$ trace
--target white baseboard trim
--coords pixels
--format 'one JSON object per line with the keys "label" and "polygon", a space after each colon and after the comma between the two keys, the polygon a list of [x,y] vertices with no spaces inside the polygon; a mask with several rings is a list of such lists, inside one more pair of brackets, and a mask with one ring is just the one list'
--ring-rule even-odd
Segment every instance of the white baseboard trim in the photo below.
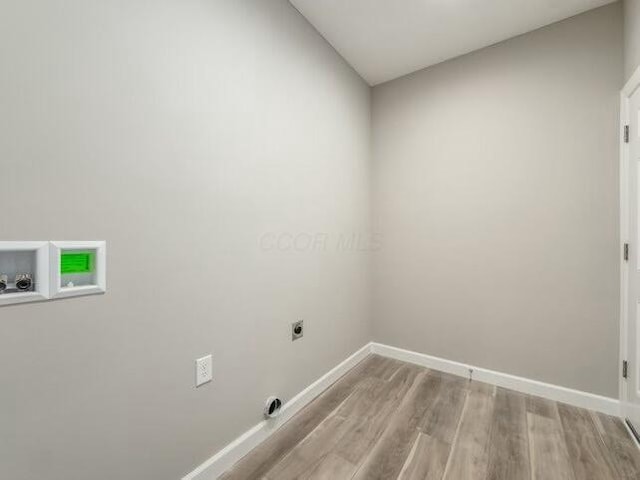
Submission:
{"label": "white baseboard trim", "polygon": [[232,467],[235,463],[265,440],[293,416],[367,356],[371,353],[371,344],[367,344],[313,383],[283,405],[280,415],[275,419],[262,421],[240,436],[188,474],[181,480],[213,480]]}
{"label": "white baseboard trim", "polygon": [[466,364],[373,342],[372,347],[372,353],[423,366],[462,377],[469,378],[469,369],[473,371],[472,377],[475,380],[524,393],[615,416],[621,416],[621,408],[619,400],[538,381],[513,375],[490,370]]}

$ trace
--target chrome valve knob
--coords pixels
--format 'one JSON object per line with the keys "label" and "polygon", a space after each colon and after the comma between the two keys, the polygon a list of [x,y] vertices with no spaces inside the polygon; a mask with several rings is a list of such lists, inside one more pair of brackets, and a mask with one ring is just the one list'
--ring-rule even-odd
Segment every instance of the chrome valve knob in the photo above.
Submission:
{"label": "chrome valve knob", "polygon": [[30,274],[17,274],[15,278],[15,285],[18,290],[22,291],[26,291],[30,290],[33,284],[32,278]]}

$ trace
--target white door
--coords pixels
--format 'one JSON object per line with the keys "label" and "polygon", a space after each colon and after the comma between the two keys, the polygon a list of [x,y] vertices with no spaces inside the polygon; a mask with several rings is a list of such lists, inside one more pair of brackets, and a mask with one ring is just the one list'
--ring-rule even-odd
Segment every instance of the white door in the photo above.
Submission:
{"label": "white door", "polygon": [[626,378],[623,382],[623,402],[624,414],[637,432],[640,433],[640,248],[640,174],[640,87],[622,102],[626,103],[626,116],[628,124],[627,142],[623,144],[623,163],[621,167],[623,202],[626,195],[626,225],[623,217],[623,243],[626,229],[627,254],[623,253],[627,260],[623,264],[623,301],[623,322],[626,318],[626,329],[623,323],[623,341],[626,343]]}

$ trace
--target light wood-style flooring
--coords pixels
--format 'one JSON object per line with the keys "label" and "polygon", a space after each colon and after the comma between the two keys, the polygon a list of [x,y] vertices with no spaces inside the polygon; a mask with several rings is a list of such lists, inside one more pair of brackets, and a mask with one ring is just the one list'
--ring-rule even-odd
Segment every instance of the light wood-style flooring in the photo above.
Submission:
{"label": "light wood-style flooring", "polygon": [[369,356],[300,412],[223,476],[222,480],[348,480],[380,479],[389,480],[583,480],[640,479],[640,453],[620,419],[473,381],[378,356]]}

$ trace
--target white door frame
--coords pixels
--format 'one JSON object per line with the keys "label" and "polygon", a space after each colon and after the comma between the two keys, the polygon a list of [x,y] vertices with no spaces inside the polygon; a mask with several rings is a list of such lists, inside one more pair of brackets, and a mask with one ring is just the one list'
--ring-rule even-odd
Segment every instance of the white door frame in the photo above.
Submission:
{"label": "white door frame", "polygon": [[[628,325],[628,282],[629,264],[624,259],[624,245],[629,242],[628,205],[630,193],[628,187],[629,144],[625,142],[623,133],[620,137],[620,163],[619,167],[620,175],[620,302],[620,369],[623,361],[628,359],[627,333]],[[620,97],[621,104],[620,111],[620,131],[623,132],[624,126],[630,124],[629,109],[630,98],[640,86],[640,66],[621,90]],[[620,374],[619,389],[622,416],[627,416],[629,406],[627,402],[628,386],[626,381]]]}

